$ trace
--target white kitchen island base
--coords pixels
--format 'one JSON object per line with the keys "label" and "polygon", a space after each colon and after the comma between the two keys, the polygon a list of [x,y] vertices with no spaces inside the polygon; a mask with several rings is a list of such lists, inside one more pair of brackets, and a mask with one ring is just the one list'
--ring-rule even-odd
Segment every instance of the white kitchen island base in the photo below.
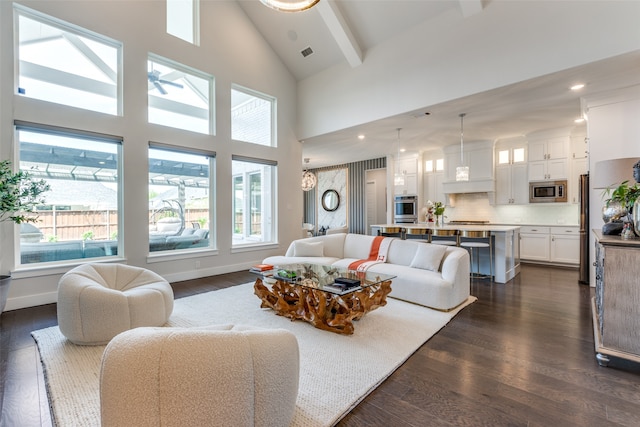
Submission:
{"label": "white kitchen island base", "polygon": [[[520,273],[519,239],[520,227],[516,226],[480,225],[445,225],[437,227],[431,224],[380,224],[371,226],[371,235],[379,235],[382,230],[392,228],[400,228],[404,230],[401,234],[404,239],[407,235],[406,230],[417,229],[427,229],[431,232],[435,229],[439,230],[470,231],[490,231],[493,240],[494,262],[494,266],[493,270],[494,276],[493,280],[497,283],[506,283]],[[479,262],[479,269],[481,274],[488,275],[491,273],[490,262],[488,251],[480,251]],[[476,271],[475,263],[473,271]],[[414,235],[409,234],[412,238]]]}

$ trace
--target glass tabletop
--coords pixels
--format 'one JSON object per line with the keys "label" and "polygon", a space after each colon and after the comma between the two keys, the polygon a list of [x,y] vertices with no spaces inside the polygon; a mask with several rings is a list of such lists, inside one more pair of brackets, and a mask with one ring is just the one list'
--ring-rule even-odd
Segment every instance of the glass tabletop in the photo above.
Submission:
{"label": "glass tabletop", "polygon": [[311,288],[342,295],[370,287],[395,278],[397,276],[392,275],[368,272],[360,272],[344,268],[340,268],[328,265],[305,263],[297,263],[293,264],[286,264],[274,266],[274,270],[264,271],[260,273],[265,279],[273,279],[282,281],[297,285]]}

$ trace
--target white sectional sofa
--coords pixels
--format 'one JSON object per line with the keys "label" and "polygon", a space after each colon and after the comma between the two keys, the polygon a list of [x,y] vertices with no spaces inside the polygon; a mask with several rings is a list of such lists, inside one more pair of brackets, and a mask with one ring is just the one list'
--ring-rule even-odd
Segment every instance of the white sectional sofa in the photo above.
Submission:
{"label": "white sectional sofa", "polygon": [[[467,300],[470,294],[469,259],[468,251],[461,248],[393,238],[386,238],[391,240],[385,262],[375,264],[369,267],[368,272],[396,275],[392,282],[392,291],[388,296],[440,310],[451,310]],[[284,256],[270,256],[262,262],[276,266],[295,263],[314,263],[346,268],[355,261],[369,258],[370,253],[375,236],[342,233],[301,239],[292,242]]]}

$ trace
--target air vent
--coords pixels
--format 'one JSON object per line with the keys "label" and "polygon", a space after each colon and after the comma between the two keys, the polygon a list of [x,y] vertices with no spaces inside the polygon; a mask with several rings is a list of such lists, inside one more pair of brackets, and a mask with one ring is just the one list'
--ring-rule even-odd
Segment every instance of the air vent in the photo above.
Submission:
{"label": "air vent", "polygon": [[307,47],[301,51],[301,53],[305,58],[314,53],[311,47]]}

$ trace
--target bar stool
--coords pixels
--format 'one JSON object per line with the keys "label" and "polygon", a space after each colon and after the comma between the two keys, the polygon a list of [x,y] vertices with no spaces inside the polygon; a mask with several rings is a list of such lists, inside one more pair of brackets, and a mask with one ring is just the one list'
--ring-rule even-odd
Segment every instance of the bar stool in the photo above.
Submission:
{"label": "bar stool", "polygon": [[419,241],[423,241],[430,242],[431,232],[432,231],[428,228],[416,228],[410,227],[412,228],[406,228],[405,233],[405,238],[409,240],[409,236],[420,236],[416,239],[410,239],[412,240]]}
{"label": "bar stool", "polygon": [[[459,246],[460,244],[459,235],[459,231],[454,229],[448,229],[432,228],[430,236],[430,243],[441,245],[454,246]],[[448,239],[448,240],[433,239],[432,236],[441,237],[453,237],[456,239],[452,240]]]}
{"label": "bar stool", "polygon": [[378,234],[381,236],[396,237],[403,238],[404,232],[405,232],[405,228],[401,227],[389,226],[391,227],[381,227],[379,230]]}
{"label": "bar stool", "polygon": [[[493,270],[494,266],[492,237],[490,231],[461,230],[461,238],[472,239],[472,241],[461,241],[460,246],[469,250],[470,254],[470,269],[472,277],[483,278],[493,278]],[[482,248],[489,248],[489,256],[490,274],[489,276],[481,274],[479,260],[480,260],[479,253]],[[476,273],[473,272],[473,265],[474,253],[475,251],[476,265]],[[478,240],[483,240],[483,241],[476,241]]]}

